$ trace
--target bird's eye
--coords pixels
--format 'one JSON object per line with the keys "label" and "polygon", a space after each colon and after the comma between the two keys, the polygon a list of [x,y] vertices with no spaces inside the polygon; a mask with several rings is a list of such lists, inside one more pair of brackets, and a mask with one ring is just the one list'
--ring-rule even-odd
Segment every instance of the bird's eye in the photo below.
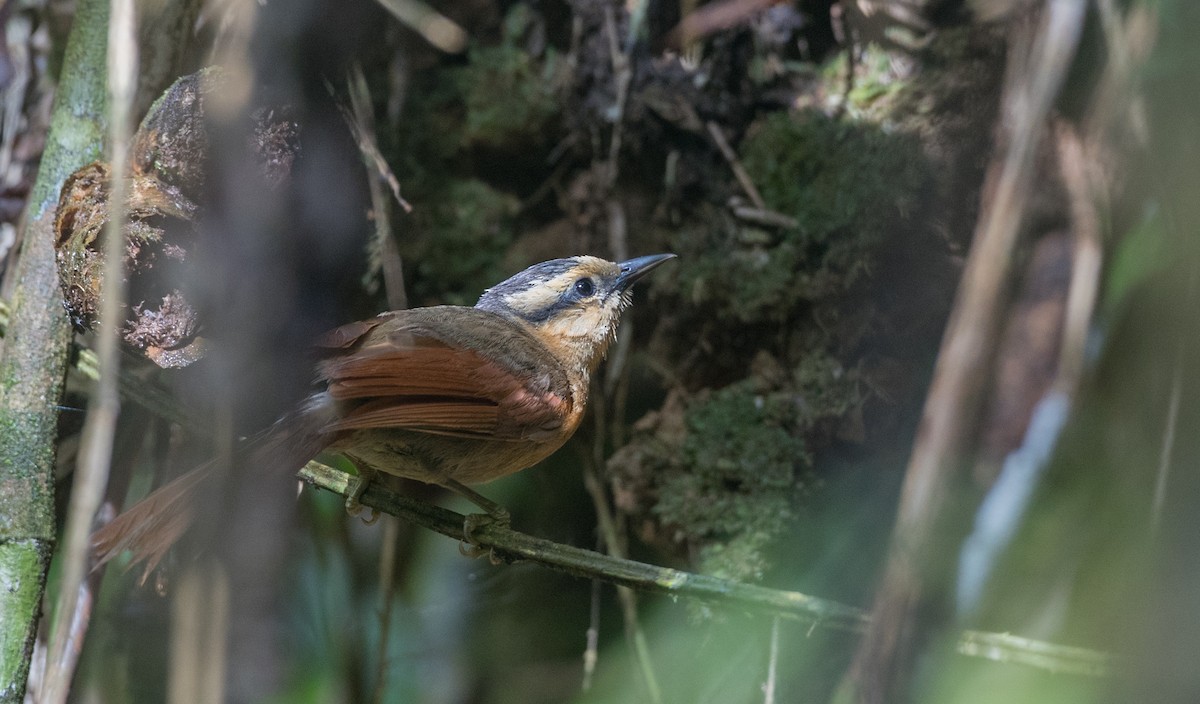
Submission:
{"label": "bird's eye", "polygon": [[581,278],[575,282],[574,287],[575,292],[581,297],[588,297],[594,294],[595,290],[593,282],[590,278]]}

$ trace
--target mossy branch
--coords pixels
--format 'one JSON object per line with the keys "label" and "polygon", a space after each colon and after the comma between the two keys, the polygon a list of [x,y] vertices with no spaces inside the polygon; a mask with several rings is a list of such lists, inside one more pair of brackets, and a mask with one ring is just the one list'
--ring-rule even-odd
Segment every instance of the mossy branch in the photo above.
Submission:
{"label": "mossy branch", "polygon": [[[577,576],[675,597],[685,597],[800,620],[819,627],[862,633],[868,624],[869,616],[863,609],[793,591],[780,590],[651,565],[537,538],[498,524],[489,524],[473,529],[470,536],[479,547],[491,551],[492,557],[507,562],[528,561]],[[1098,651],[1043,642],[1003,633],[964,631],[957,640],[958,653],[1003,662],[1024,664],[1058,673],[1092,676],[1108,676],[1114,668],[1114,655]],[[377,483],[371,483],[360,498],[362,504],[458,540],[463,540],[466,515],[402,496]],[[297,475],[306,483],[346,497],[350,491],[351,475],[314,461],[307,464]]]}

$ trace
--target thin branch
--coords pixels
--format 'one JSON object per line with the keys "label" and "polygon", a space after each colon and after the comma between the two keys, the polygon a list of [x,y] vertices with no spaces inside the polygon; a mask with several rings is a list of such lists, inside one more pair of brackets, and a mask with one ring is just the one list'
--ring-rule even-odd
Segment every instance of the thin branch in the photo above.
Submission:
{"label": "thin branch", "polygon": [[784,229],[793,229],[799,226],[798,221],[792,217],[775,211],[736,205],[732,210],[735,217],[755,224]]}
{"label": "thin branch", "polygon": [[[472,541],[506,562],[529,561],[580,577],[600,579],[607,582],[640,590],[734,605],[753,611],[777,614],[841,630],[860,631],[866,623],[866,615],[860,609],[796,592],[777,590],[623,559],[534,537],[497,524],[488,524],[472,530]],[[360,499],[364,505],[403,519],[455,539],[462,540],[465,516],[450,510],[404,497],[386,488],[379,482],[372,482]],[[316,462],[309,462],[297,475],[311,485],[345,496],[349,494],[351,475]]]}
{"label": "thin branch", "polygon": [[[646,564],[537,538],[494,523],[472,530],[472,540],[499,559],[509,562],[528,561],[582,578],[594,579],[647,592],[692,599],[795,620],[829,629],[861,633],[867,628],[869,616],[863,609],[793,591],[780,590]],[[1115,655],[1099,651],[1044,642],[1004,633],[965,631],[959,637],[957,647],[961,654],[1002,662],[1019,663],[1054,672],[1091,676],[1110,676],[1119,663]],[[362,504],[458,540],[462,540],[465,515],[396,494],[379,482],[370,483],[361,499]],[[297,475],[310,485],[344,496],[349,494],[351,475],[314,461],[307,464]]]}
{"label": "thin branch", "polygon": [[1157,532],[1162,522],[1162,514],[1173,458],[1181,400],[1184,383],[1184,364],[1186,348],[1186,338],[1181,335],[1178,341],[1172,366],[1171,388],[1158,456],[1155,484],[1151,508],[1151,520],[1152,530]]}
{"label": "thin branch", "polygon": [[776,698],[779,645],[779,637],[780,623],[778,617],[772,620],[767,679],[764,685],[764,704],[775,704]]}
{"label": "thin branch", "polygon": [[1010,633],[993,633],[967,630],[960,635],[956,648],[960,654],[1005,663],[1017,663],[1056,673],[1096,677],[1107,677],[1114,674],[1118,664],[1116,658],[1110,654],[1078,647],[1058,645],[1021,637]]}
{"label": "thin branch", "polygon": [[[378,148],[369,89],[360,64],[356,64],[348,73],[346,80],[351,105],[349,109],[339,103],[338,108],[351,131],[364,158],[373,165],[379,177],[386,181],[396,201],[406,213],[411,213],[413,207],[402,197],[400,186],[397,178]],[[333,86],[326,82],[327,89],[333,94]]]}
{"label": "thin branch", "polygon": [[[376,238],[380,268],[383,276],[385,298],[390,310],[406,309],[408,302],[401,257],[391,226],[388,205],[379,184],[380,179],[386,180],[392,188],[393,195],[408,213],[412,208],[400,197],[398,181],[379,152],[375,137],[375,125],[369,90],[360,65],[356,65],[347,81],[355,119],[353,123],[359,125],[360,145],[365,158],[370,153],[380,178],[375,178],[368,174],[372,206],[376,227]],[[396,559],[400,535],[400,524],[396,518],[388,516],[383,520],[383,534],[379,549],[380,636],[377,650],[376,674],[373,702],[384,702],[387,694],[387,676],[389,672],[389,636],[395,603],[394,584]]]}
{"label": "thin branch", "polygon": [[190,565],[180,576],[171,605],[171,632],[167,704],[218,704],[227,700],[225,663],[227,658],[230,608],[230,582],[228,574],[219,562],[210,559]]}
{"label": "thin branch", "polygon": [[1089,173],[1100,170],[1096,167],[1096,159],[1089,157],[1077,132],[1065,121],[1057,121],[1055,129],[1060,168],[1068,194],[1072,225],[1073,257],[1056,383],[1057,388],[1073,398],[1084,369],[1086,343],[1100,286],[1103,257],[1100,217],[1096,207],[1095,189]]}
{"label": "thin branch", "polygon": [[624,116],[625,108],[633,75],[630,53],[621,51],[617,34],[615,11],[611,5],[606,5],[604,15],[606,34],[609,40],[610,57],[614,76],[616,101],[613,107],[613,130],[609,146],[607,184],[610,191],[616,183],[619,172],[619,156],[622,144]]}
{"label": "thin branch", "polygon": [[379,552],[379,578],[380,600],[379,624],[380,632],[375,677],[375,683],[372,701],[379,703],[386,701],[389,666],[388,646],[390,629],[396,596],[394,592],[394,582],[397,546],[399,542],[400,520],[387,515],[382,521],[383,534]]}
{"label": "thin branch", "polygon": [[711,34],[749,21],[751,17],[775,4],[777,0],[723,0],[710,3],[701,8],[686,14],[675,28],[669,32],[666,39],[669,45],[678,48],[689,46]]}
{"label": "thin branch", "polygon": [[766,204],[749,175],[741,164],[735,152],[729,143],[721,128],[714,122],[710,121],[705,124],[713,141],[727,162],[743,190],[758,211],[768,211]]}
{"label": "thin branch", "polygon": [[589,625],[586,634],[586,643],[583,658],[583,676],[581,686],[583,692],[590,691],[598,659],[599,643],[599,630],[601,614],[601,584],[599,580],[593,579],[590,598]]}
{"label": "thin branch", "polygon": [[420,0],[375,0],[399,21],[414,30],[433,46],[444,52],[453,54],[461,52],[465,48],[468,37],[462,27]]}
{"label": "thin branch", "polygon": [[[624,619],[626,633],[633,651],[635,660],[642,675],[650,701],[656,704],[663,701],[657,675],[651,659],[649,646],[639,622],[636,595],[628,586],[618,585],[617,591]],[[597,476],[598,465],[592,461],[584,472],[585,486],[593,501],[601,534],[601,538],[607,550],[607,554],[615,559],[624,559],[625,551],[603,488]],[[596,440],[597,446],[602,447],[605,434],[600,426]],[[600,409],[594,409],[597,419],[602,415]]]}

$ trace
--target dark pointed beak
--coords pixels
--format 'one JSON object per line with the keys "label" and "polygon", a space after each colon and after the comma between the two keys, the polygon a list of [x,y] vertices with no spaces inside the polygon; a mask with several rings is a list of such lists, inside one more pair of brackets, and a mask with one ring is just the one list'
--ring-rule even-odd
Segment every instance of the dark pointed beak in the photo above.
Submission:
{"label": "dark pointed beak", "polygon": [[626,289],[662,263],[677,256],[669,253],[644,256],[625,261],[619,264],[620,269],[615,288],[620,291]]}

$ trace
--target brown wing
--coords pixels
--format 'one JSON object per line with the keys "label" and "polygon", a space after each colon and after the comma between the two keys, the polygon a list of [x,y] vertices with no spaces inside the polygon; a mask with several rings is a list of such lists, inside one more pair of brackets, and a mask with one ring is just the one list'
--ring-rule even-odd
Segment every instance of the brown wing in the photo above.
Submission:
{"label": "brown wing", "polygon": [[449,436],[506,440],[551,439],[563,425],[570,410],[570,401],[549,389],[545,379],[526,379],[480,353],[442,342],[424,331],[403,327],[403,320],[363,331],[360,347],[353,341],[336,345],[352,351],[323,363],[320,370],[328,385],[327,393],[345,409],[339,419],[328,428],[334,431],[386,428],[395,428]]}

